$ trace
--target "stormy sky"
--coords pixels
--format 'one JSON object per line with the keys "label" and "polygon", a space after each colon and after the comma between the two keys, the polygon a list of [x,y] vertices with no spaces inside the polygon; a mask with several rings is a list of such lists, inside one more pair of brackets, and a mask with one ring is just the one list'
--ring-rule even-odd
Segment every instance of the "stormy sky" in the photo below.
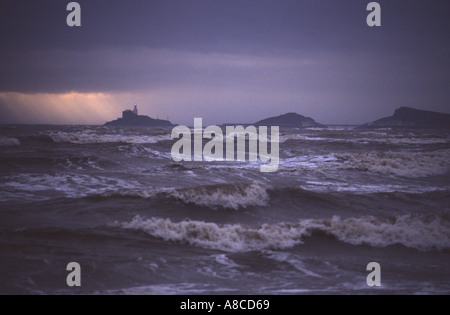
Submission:
{"label": "stormy sky", "polygon": [[0,123],[102,124],[121,115],[121,111],[137,103],[142,114],[163,118],[169,117],[173,123],[192,124],[194,117],[202,117],[207,124],[234,123],[252,123],[264,118],[289,112],[297,112],[323,123],[360,124],[391,115],[396,108],[406,106],[450,113],[449,71],[450,67],[449,0],[414,0],[378,1],[382,9],[382,27],[369,28],[366,23],[368,0],[80,0],[82,26],[70,28],[66,23],[68,0],[2,0],[0,14]]}

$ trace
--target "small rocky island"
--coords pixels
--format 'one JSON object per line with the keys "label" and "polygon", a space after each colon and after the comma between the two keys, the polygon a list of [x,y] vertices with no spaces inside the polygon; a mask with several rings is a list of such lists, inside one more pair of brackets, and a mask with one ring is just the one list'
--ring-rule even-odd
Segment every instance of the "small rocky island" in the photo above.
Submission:
{"label": "small rocky island", "polygon": [[268,118],[260,121],[255,124],[257,126],[278,126],[282,128],[326,128],[326,126],[318,123],[312,118],[303,116],[296,113],[289,113],[280,116]]}
{"label": "small rocky island", "polygon": [[404,107],[403,107],[396,110],[393,116],[380,119],[372,123],[361,126],[361,128],[401,128],[424,129],[450,129],[450,114],[447,114]]}
{"label": "small rocky island", "polygon": [[138,115],[138,110],[136,104],[133,110],[127,110],[123,111],[122,117],[114,121],[108,122],[104,126],[123,127],[171,127],[174,125],[170,121],[166,120],[154,119],[147,116]]}

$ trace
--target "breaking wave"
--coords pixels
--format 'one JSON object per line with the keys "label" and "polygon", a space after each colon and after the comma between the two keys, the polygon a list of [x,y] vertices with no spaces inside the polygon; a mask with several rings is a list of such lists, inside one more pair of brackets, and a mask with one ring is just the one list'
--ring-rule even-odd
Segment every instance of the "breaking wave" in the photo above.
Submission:
{"label": "breaking wave", "polygon": [[326,155],[298,156],[281,159],[280,164],[280,172],[291,172],[301,170],[356,170],[364,172],[368,171],[383,174],[412,178],[417,178],[438,175],[444,175],[450,171],[450,150],[440,150],[429,152],[413,152],[409,151],[403,152],[376,152],[378,151],[355,153],[335,153]]}
{"label": "breaking wave", "polygon": [[331,142],[336,141],[331,138],[327,138],[310,135],[294,134],[284,134],[286,135],[281,135],[279,139],[279,143],[284,143],[290,140],[313,141],[320,141]]}
{"label": "breaking wave", "polygon": [[341,163],[339,169],[352,169],[364,171],[369,171],[406,177],[417,178],[445,174],[450,171],[450,150],[439,150],[441,151],[429,152],[379,152],[335,154],[335,156]]}
{"label": "breaking wave", "polygon": [[112,134],[97,134],[92,131],[87,130],[83,131],[70,133],[64,132],[50,132],[48,135],[54,142],[59,143],[89,144],[102,143],[119,143],[142,144],[153,144],[158,143],[164,141],[171,141],[172,139],[169,134],[151,136],[141,135],[134,135]]}
{"label": "breaking wave", "polygon": [[255,183],[248,185],[244,184],[207,186],[203,186],[187,189],[182,189],[174,190],[168,194],[186,203],[192,203],[200,206],[204,206],[212,208],[227,208],[236,210],[240,208],[246,208],[252,206],[267,206],[270,198],[266,186],[260,183]]}
{"label": "breaking wave", "polygon": [[[157,190],[123,191],[118,194],[124,197],[154,198],[169,199],[174,199],[182,202],[186,204],[192,204],[203,207],[207,207],[215,210],[220,209],[230,209],[237,210],[242,208],[246,208],[254,206],[268,206],[270,198],[268,191],[268,187],[261,183],[254,183],[250,184],[227,184],[207,186],[199,186],[191,188],[169,189]],[[112,195],[107,193],[102,196],[109,197]],[[117,196],[117,193],[112,194]]]}
{"label": "breaking wave", "polygon": [[21,144],[19,140],[15,138],[10,138],[2,136],[0,136],[0,146],[5,146],[3,147],[10,146],[20,146]]}
{"label": "breaking wave", "polygon": [[151,236],[165,241],[186,243],[195,246],[230,252],[241,252],[271,249],[288,249],[303,244],[305,238],[311,237],[315,233],[323,233],[333,237],[342,242],[356,246],[363,245],[382,248],[394,245],[400,245],[422,251],[441,250],[450,250],[450,219],[435,215],[421,216],[412,216],[406,215],[398,217],[386,217],[382,218],[370,216],[358,218],[343,219],[336,217],[329,219],[307,219],[295,224],[282,223],[278,224],[266,224],[258,228],[252,228],[240,224],[232,225],[220,225],[213,223],[187,220],[177,223],[173,222],[169,219],[155,218],[147,219],[137,216],[129,222],[113,222],[111,226],[128,230],[142,231]]}
{"label": "breaking wave", "polygon": [[279,142],[284,143],[290,140],[299,141],[321,142],[338,143],[374,144],[382,144],[405,145],[421,145],[444,144],[450,144],[450,139],[447,137],[425,137],[411,136],[407,137],[403,136],[392,136],[385,133],[372,133],[373,138],[367,137],[360,137],[360,135],[369,133],[361,133],[353,138],[343,138],[341,137],[337,138],[332,135],[323,135],[291,134],[285,134],[281,136]]}
{"label": "breaking wave", "polygon": [[411,145],[420,145],[443,144],[449,144],[450,140],[445,138],[419,138],[413,137],[409,138],[405,137],[398,137],[396,138],[381,138],[377,139],[365,138],[358,139],[358,142],[370,142],[386,144]]}
{"label": "breaking wave", "polygon": [[[81,174],[57,174],[53,175],[47,174],[42,175],[36,174],[21,174],[19,175],[2,177],[0,183],[0,201],[22,200],[24,194],[31,200],[45,200],[57,197],[63,197],[75,199],[93,196],[113,194],[112,192],[132,190],[140,184],[133,180],[114,179],[109,177],[101,176],[92,176]],[[73,167],[69,163],[67,167]],[[96,166],[94,161],[92,167]]]}

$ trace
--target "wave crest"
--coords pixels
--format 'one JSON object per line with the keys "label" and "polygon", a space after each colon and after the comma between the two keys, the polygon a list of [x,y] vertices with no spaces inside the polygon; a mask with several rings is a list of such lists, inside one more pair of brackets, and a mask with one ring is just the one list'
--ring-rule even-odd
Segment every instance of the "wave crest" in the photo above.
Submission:
{"label": "wave crest", "polygon": [[406,216],[383,218],[370,216],[358,218],[343,219],[336,217],[329,219],[311,219],[303,220],[296,224],[283,223],[270,225],[266,224],[258,228],[251,228],[240,224],[232,225],[221,225],[206,222],[186,220],[175,224],[169,219],[155,218],[147,219],[137,216],[130,222],[114,222],[112,226],[129,230],[142,231],[153,237],[172,242],[182,242],[201,247],[232,252],[240,252],[270,249],[287,249],[302,244],[305,238],[319,232],[335,237],[339,241],[353,245],[365,245],[375,247],[385,247],[393,245],[399,245],[424,251],[450,249],[450,220],[437,215],[419,216]]}
{"label": "wave crest", "polygon": [[169,195],[186,203],[192,203],[199,206],[204,206],[216,209],[219,208],[225,208],[237,210],[240,208],[246,208],[252,206],[267,206],[270,198],[267,192],[267,187],[260,183],[254,183],[249,185],[247,184],[222,185],[210,186],[202,186],[186,189],[179,189],[171,191]]}
{"label": "wave crest", "polygon": [[223,209],[230,209],[237,210],[254,206],[268,206],[270,199],[268,191],[269,188],[261,183],[257,182],[250,184],[226,184],[207,186],[200,186],[189,188],[168,189],[156,190],[127,190],[108,192],[100,194],[101,197],[110,197],[115,196],[128,197],[132,197],[150,199],[175,200],[187,204],[191,204],[202,207],[207,207],[214,210]]}
{"label": "wave crest", "polygon": [[390,174],[399,176],[417,178],[445,174],[450,171],[450,150],[442,150],[433,152],[373,152],[363,153],[341,154],[335,154],[336,158],[342,162],[339,167],[341,169],[351,169],[376,172],[386,174]]}
{"label": "wave crest", "polygon": [[97,134],[92,131],[87,130],[85,131],[75,132],[71,133],[63,132],[50,132],[48,135],[54,142],[59,143],[87,144],[106,143],[119,143],[142,144],[153,144],[158,143],[164,141],[171,141],[170,135],[156,135],[152,136],[138,135],[105,134]]}
{"label": "wave crest", "polygon": [[12,146],[20,146],[21,144],[19,140],[15,138],[10,138],[2,136],[0,136],[0,146],[5,146],[3,147]]}

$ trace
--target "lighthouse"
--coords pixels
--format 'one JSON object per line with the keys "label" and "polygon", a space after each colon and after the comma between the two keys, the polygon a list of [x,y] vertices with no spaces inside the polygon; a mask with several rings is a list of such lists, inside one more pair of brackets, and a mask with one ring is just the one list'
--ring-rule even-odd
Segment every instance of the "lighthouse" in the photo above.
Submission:
{"label": "lighthouse", "polygon": [[121,127],[126,126],[131,126],[136,127],[134,126],[151,127],[168,127],[173,126],[171,122],[157,119],[153,119],[147,116],[138,116],[138,108],[135,104],[133,110],[129,109],[122,112],[122,118],[117,119],[117,120],[106,123],[105,126],[117,126]]}
{"label": "lighthouse", "polygon": [[135,105],[133,110],[127,110],[123,111],[122,118],[125,119],[133,119],[138,116],[138,110],[137,105]]}

